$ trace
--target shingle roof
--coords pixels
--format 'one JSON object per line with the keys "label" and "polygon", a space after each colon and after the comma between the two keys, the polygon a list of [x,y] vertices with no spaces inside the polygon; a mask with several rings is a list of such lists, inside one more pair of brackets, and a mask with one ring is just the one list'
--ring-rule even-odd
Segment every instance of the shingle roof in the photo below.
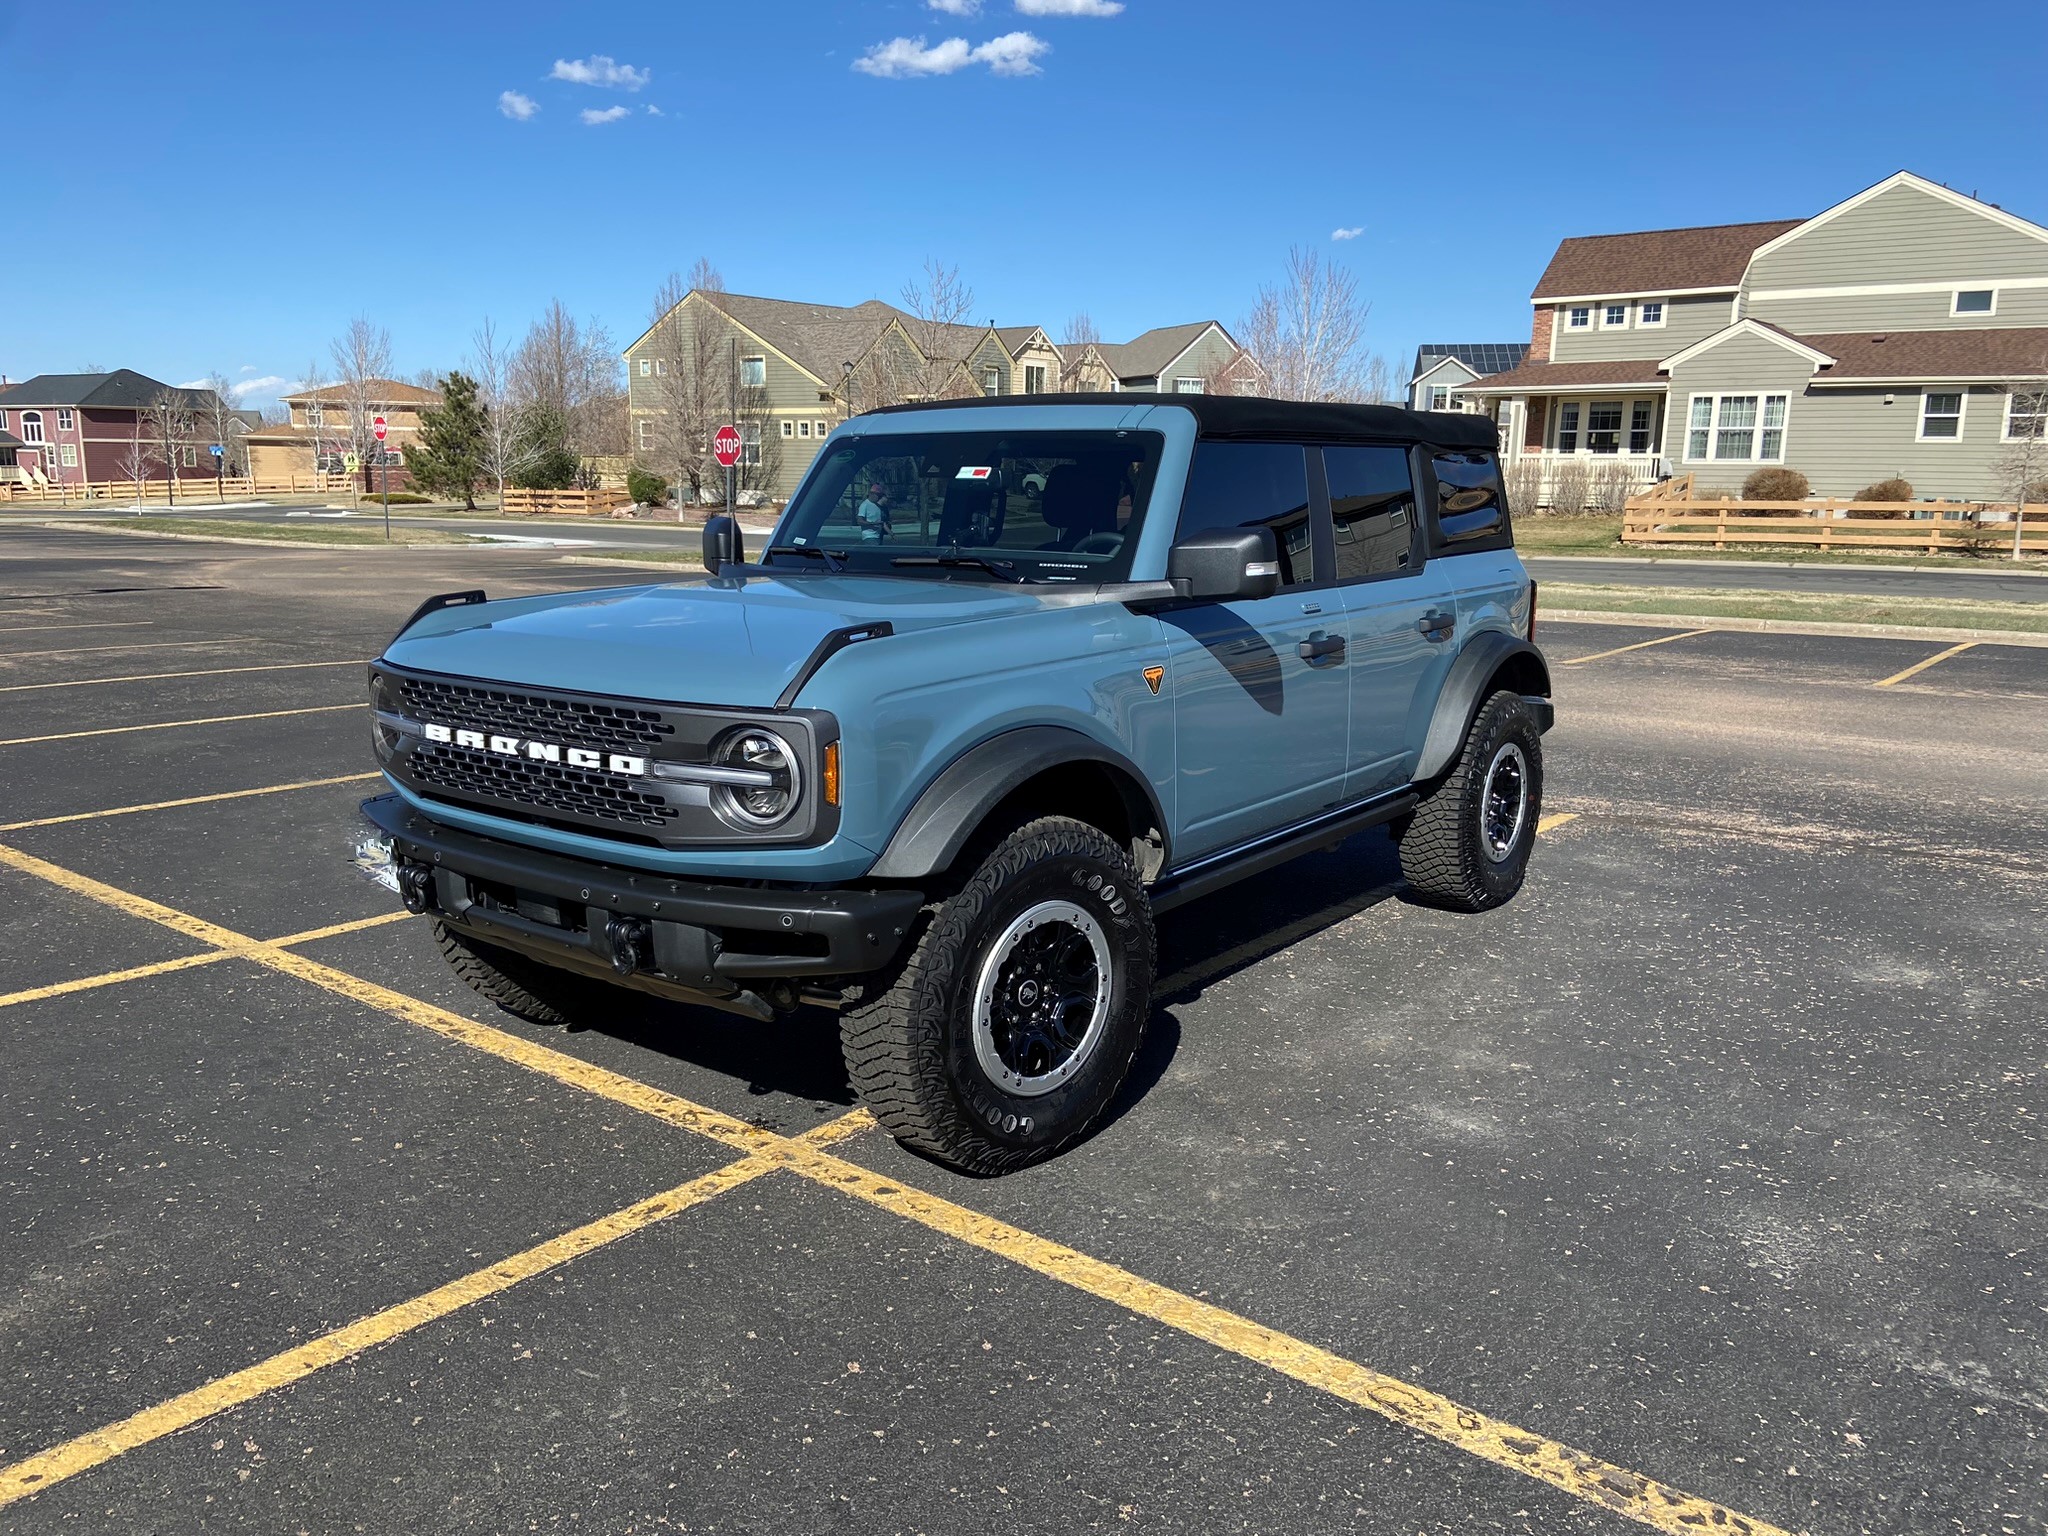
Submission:
{"label": "shingle roof", "polygon": [[1760,246],[1807,221],[1803,220],[1774,221],[1568,238],[1562,241],[1531,295],[1537,300],[1628,293],[1738,287],[1752,253]]}
{"label": "shingle roof", "polygon": [[28,446],[23,440],[4,430],[0,430],[0,450],[17,449]]}
{"label": "shingle roof", "polygon": [[[996,331],[1003,344],[1013,355],[1036,334],[1042,331],[1043,327],[1033,326],[1010,326],[1008,327],[996,327]],[[1050,342],[1049,333],[1046,339]]]}
{"label": "shingle roof", "polygon": [[1528,353],[1529,344],[1524,342],[1467,344],[1424,344],[1418,348],[1410,380],[1418,378],[1446,358],[1455,358],[1482,376],[1511,370],[1519,366]]}
{"label": "shingle roof", "polygon": [[843,376],[843,363],[860,359],[891,321],[908,317],[882,300],[869,300],[855,306],[845,307],[698,290],[700,295],[827,385],[837,384]]}
{"label": "shingle roof", "polygon": [[1801,335],[1797,339],[1834,357],[1837,362],[1816,376],[1816,382],[1848,379],[1991,378],[2048,376],[2048,328],[1983,328],[1904,332],[1900,331]]}
{"label": "shingle roof", "polygon": [[0,402],[12,407],[71,406],[116,409],[139,409],[147,407],[155,397],[168,390],[180,397],[188,410],[210,404],[214,396],[209,390],[179,389],[126,368],[105,373],[40,374],[0,390]]}
{"label": "shingle roof", "polygon": [[1154,377],[1183,352],[1215,321],[1203,321],[1153,328],[1126,343],[1103,343],[1098,345],[1098,352],[1120,379]]}
{"label": "shingle roof", "polygon": [[1654,384],[1661,386],[1668,381],[1659,371],[1659,359],[1569,363],[1526,362],[1514,370],[1484,377],[1457,387],[1465,391],[1542,392],[1563,388]]}
{"label": "shingle roof", "polygon": [[[373,379],[365,381],[371,403],[412,404],[438,404],[442,398],[439,392],[396,380]],[[352,394],[354,386],[343,383],[333,383],[281,397],[288,401],[345,401]]]}

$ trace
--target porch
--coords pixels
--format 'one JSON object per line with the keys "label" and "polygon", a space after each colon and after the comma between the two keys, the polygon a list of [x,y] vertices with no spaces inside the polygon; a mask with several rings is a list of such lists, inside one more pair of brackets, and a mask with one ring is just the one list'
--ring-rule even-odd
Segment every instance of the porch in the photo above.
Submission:
{"label": "porch", "polygon": [[1471,397],[1469,404],[1495,421],[1501,444],[1501,461],[1514,505],[1564,511],[1620,511],[1629,497],[1641,493],[1672,473],[1662,450],[1665,437],[1665,398],[1662,390],[1640,387],[1546,395],[1504,394]]}

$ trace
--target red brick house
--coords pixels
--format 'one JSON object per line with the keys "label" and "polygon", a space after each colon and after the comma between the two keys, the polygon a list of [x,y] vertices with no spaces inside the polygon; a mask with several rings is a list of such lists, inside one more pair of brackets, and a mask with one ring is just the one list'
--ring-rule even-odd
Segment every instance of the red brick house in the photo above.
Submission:
{"label": "red brick house", "polygon": [[[135,479],[133,459],[138,449],[145,459],[142,478],[212,480],[216,473],[209,434],[216,398],[210,390],[177,389],[128,369],[96,374],[43,374],[0,388],[0,437],[17,445],[0,452],[0,480],[65,484]],[[145,415],[152,403],[167,393],[180,400],[192,418],[189,430],[171,452],[167,475],[162,444],[155,442]],[[261,420],[254,412],[233,413],[248,426]]]}

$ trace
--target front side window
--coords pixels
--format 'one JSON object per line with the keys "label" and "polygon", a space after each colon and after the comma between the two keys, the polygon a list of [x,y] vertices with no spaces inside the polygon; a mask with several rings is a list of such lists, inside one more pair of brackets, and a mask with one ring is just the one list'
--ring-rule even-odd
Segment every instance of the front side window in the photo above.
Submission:
{"label": "front side window", "polygon": [[2008,441],[2048,438],[2048,392],[2014,393],[2009,397],[2005,436]]}
{"label": "front side window", "polygon": [[1987,289],[1958,290],[1953,296],[1952,315],[1990,315],[1995,313],[1996,289]]}
{"label": "front side window", "polygon": [[1335,579],[1341,582],[1367,580],[1401,573],[1411,568],[1415,501],[1408,453],[1398,447],[1327,447],[1322,450],[1335,534]]}
{"label": "front side window", "polygon": [[1626,303],[1611,303],[1603,306],[1603,327],[1608,328],[1626,327],[1628,318],[1628,307]]}
{"label": "front side window", "polygon": [[1591,306],[1572,306],[1568,313],[1568,327],[1574,329],[1591,327]]}
{"label": "front side window", "polygon": [[1665,307],[1663,301],[1644,301],[1639,310],[1639,324],[1644,327],[1662,327],[1665,323]]}
{"label": "front side window", "polygon": [[745,388],[765,388],[767,381],[766,360],[764,356],[754,356],[741,358],[741,386]]}
{"label": "front side window", "polygon": [[1203,442],[1196,447],[1175,537],[1180,538],[1210,530],[1267,526],[1273,529],[1280,559],[1282,588],[1303,585],[1319,579],[1314,564],[1311,510],[1306,473],[1305,449],[1295,444]]}
{"label": "front side window", "polygon": [[37,411],[23,411],[21,419],[21,430],[20,435],[23,442],[29,444],[38,444],[46,441],[42,413]]}
{"label": "front side window", "polygon": [[58,425],[60,431],[70,431],[74,429],[75,419],[73,410],[69,408],[60,408],[58,412]]}
{"label": "front side window", "polygon": [[[1126,579],[1163,450],[1159,434],[1076,431],[845,434],[817,463],[776,531],[775,542],[829,550],[852,572],[996,584],[1012,575],[1032,582],[1106,582]],[[828,570],[826,561],[779,555],[771,558],[777,572]],[[995,572],[973,564],[972,555],[994,562]]]}
{"label": "front side window", "polygon": [[1620,401],[1595,401],[1587,406],[1587,451],[1596,454],[1615,454],[1619,452],[1623,409]]}
{"label": "front side window", "polygon": [[1964,396],[1959,392],[1928,392],[1923,395],[1923,404],[1919,435],[1920,440],[1956,440],[1961,438],[1964,407]]}
{"label": "front side window", "polygon": [[1648,401],[1637,401],[1631,405],[1628,452],[1633,455],[1643,455],[1652,451],[1652,440],[1654,405]]}
{"label": "front side window", "polygon": [[1562,403],[1558,414],[1557,451],[1561,453],[1572,453],[1577,452],[1581,414],[1580,404],[1574,401]]}

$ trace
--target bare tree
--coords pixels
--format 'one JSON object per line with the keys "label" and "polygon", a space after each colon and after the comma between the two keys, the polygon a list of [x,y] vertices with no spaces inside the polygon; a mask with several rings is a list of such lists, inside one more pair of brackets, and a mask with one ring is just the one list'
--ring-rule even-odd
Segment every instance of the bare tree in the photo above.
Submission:
{"label": "bare tree", "polygon": [[[344,425],[349,452],[354,454],[359,467],[368,465],[379,446],[374,436],[372,420],[385,383],[390,377],[392,367],[389,331],[357,316],[343,333],[330,344],[330,355],[346,418]],[[360,476],[351,476],[352,497],[360,484]]]}
{"label": "bare tree", "polygon": [[2007,380],[2001,405],[2005,413],[2004,432],[2010,442],[1996,466],[2000,485],[2014,505],[2013,557],[2016,561],[2023,556],[2027,506],[2048,500],[2048,355],[2042,356],[2032,376]]}
{"label": "bare tree", "polygon": [[520,410],[560,422],[565,447],[580,457],[625,451],[625,411],[617,358],[608,331],[594,321],[580,325],[557,298],[508,359],[507,378],[510,393]]}
{"label": "bare tree", "polygon": [[970,341],[964,336],[974,304],[973,290],[962,280],[958,268],[927,257],[918,277],[905,284],[901,296],[907,316],[903,324],[915,354],[897,353],[896,368],[909,370],[900,393],[909,398],[936,398],[961,391],[959,377]]}
{"label": "bare tree", "polygon": [[1265,392],[1277,398],[1308,401],[1371,400],[1386,394],[1391,370],[1366,347],[1366,324],[1371,306],[1359,298],[1355,275],[1326,261],[1315,251],[1296,248],[1290,250],[1282,280],[1262,287],[1250,314],[1240,326],[1246,348],[1261,367]]}
{"label": "bare tree", "polygon": [[143,501],[143,486],[148,477],[149,468],[155,460],[150,446],[143,436],[144,412],[138,411],[133,418],[131,443],[122,450],[117,466],[123,474],[135,486],[136,512],[141,512]]}
{"label": "bare tree", "polygon": [[233,384],[223,373],[217,371],[206,378],[195,414],[195,424],[208,439],[209,455],[212,445],[218,445],[223,452],[214,458],[217,500],[224,500],[223,477],[230,474],[240,475],[246,466],[246,447],[242,440],[249,426],[232,408]]}
{"label": "bare tree", "polygon": [[[710,442],[722,415],[728,395],[728,360],[735,337],[712,296],[724,292],[722,276],[701,257],[685,279],[673,273],[658,287],[653,304],[653,324],[638,354],[651,363],[652,376],[638,381],[640,403],[654,414],[640,417],[647,430],[635,451],[672,478],[680,500],[685,494],[690,505],[701,503],[706,483],[717,483],[718,473]],[[693,293],[699,296],[694,304],[686,302]]]}
{"label": "bare tree", "polygon": [[1089,348],[1102,344],[1103,337],[1089,313],[1077,312],[1067,321],[1060,347],[1062,359],[1060,390],[1065,393],[1079,392],[1085,388],[1086,359]]}
{"label": "bare tree", "polygon": [[469,371],[478,383],[479,397],[487,415],[482,466],[485,475],[496,482],[499,505],[502,509],[506,484],[522,466],[526,445],[509,381],[510,361],[508,350],[497,336],[493,322],[487,317],[473,337]]}
{"label": "bare tree", "polygon": [[190,392],[166,388],[154,394],[139,414],[141,431],[148,438],[151,451],[165,467],[169,500],[174,506],[178,467],[182,454],[191,448],[194,430],[194,417]]}

